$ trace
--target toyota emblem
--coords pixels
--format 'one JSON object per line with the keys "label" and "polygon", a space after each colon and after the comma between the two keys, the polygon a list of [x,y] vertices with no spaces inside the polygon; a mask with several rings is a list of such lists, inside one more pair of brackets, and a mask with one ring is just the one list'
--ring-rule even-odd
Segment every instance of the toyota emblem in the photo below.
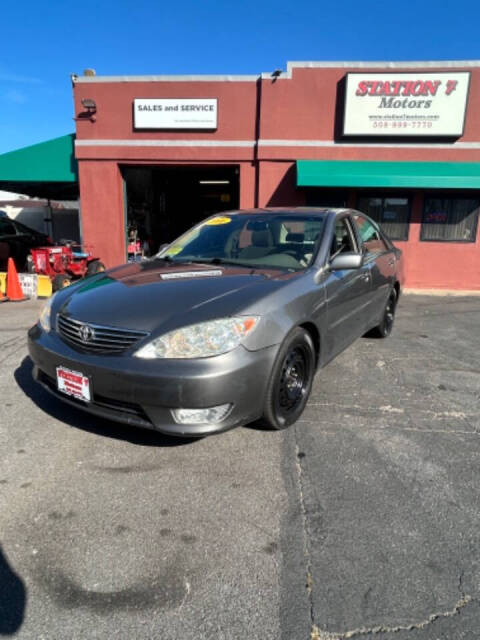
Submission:
{"label": "toyota emblem", "polygon": [[84,343],[87,343],[91,341],[95,338],[95,333],[93,329],[93,328],[88,325],[82,325],[79,330],[80,335],[81,339]]}

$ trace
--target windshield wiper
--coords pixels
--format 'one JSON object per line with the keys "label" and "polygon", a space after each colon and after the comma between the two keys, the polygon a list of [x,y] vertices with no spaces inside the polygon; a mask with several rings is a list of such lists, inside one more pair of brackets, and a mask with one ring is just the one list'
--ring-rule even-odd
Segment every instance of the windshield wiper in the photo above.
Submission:
{"label": "windshield wiper", "polygon": [[220,265],[229,265],[243,267],[251,269],[256,269],[260,267],[258,266],[232,260],[228,260],[223,258],[217,257],[200,259],[200,258],[187,259],[183,259],[179,258],[175,259],[168,255],[163,257],[156,257],[156,259],[163,260],[172,264],[189,264]]}
{"label": "windshield wiper", "polygon": [[194,262],[203,262],[208,264],[221,265],[228,265],[244,267],[256,270],[257,266],[246,263],[241,262],[234,260],[230,260],[218,257],[215,257],[210,259],[206,259],[202,261],[198,260]]}

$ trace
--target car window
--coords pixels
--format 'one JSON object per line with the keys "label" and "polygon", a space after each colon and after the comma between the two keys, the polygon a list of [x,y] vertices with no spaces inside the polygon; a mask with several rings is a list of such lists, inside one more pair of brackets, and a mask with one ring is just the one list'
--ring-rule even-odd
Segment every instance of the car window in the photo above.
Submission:
{"label": "car window", "polygon": [[0,235],[16,235],[16,231],[14,226],[11,221],[1,218],[0,219]]}
{"label": "car window", "polygon": [[159,258],[168,257],[172,262],[191,261],[223,261],[244,266],[298,270],[305,268],[312,263],[322,238],[325,220],[325,215],[308,215],[281,213],[218,215],[205,221],[179,238],[158,254]]}
{"label": "car window", "polygon": [[355,214],[354,219],[364,246],[366,251],[373,253],[380,252],[388,250],[388,247],[382,238],[378,229],[368,220],[361,215]]}
{"label": "car window", "polygon": [[357,250],[353,234],[348,219],[344,217],[336,221],[330,251],[330,259],[333,259],[335,256],[345,252],[356,252]]}

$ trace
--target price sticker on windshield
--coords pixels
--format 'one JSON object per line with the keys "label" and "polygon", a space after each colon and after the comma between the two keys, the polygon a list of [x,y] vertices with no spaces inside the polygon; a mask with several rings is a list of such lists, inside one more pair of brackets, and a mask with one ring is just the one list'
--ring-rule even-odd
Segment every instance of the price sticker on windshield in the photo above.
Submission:
{"label": "price sticker on windshield", "polygon": [[173,256],[179,254],[183,249],[183,247],[176,245],[174,245],[168,249],[164,255],[169,256]]}
{"label": "price sticker on windshield", "polygon": [[211,219],[206,222],[205,224],[209,226],[213,226],[227,224],[231,222],[231,218],[230,217],[222,216],[218,216],[216,217]]}

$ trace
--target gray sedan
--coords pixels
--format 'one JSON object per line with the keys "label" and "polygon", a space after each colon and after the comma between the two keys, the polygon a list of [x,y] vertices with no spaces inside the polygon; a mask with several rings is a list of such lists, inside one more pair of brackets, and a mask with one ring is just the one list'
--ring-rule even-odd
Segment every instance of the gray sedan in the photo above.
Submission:
{"label": "gray sedan", "polygon": [[283,429],[298,420],[307,403],[315,372],[369,330],[384,338],[390,334],[403,279],[401,253],[371,219],[358,211],[303,208],[271,208],[229,212],[206,219],[164,249],[152,260],[120,266],[83,280],[57,293],[44,307],[38,323],[29,332],[29,347],[35,379],[58,398],[99,416],[176,435],[200,436],[224,430],[259,419],[274,429]]}

